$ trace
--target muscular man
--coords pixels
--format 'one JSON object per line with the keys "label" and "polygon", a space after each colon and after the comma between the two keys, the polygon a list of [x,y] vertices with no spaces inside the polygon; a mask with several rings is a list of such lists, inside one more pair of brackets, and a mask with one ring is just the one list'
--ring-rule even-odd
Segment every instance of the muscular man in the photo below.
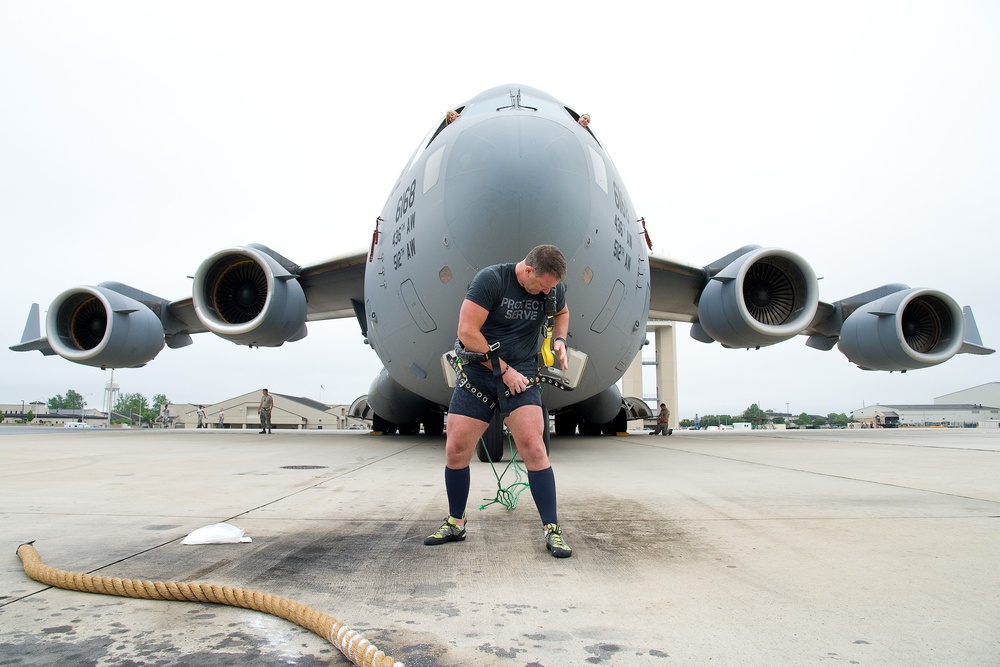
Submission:
{"label": "muscular man", "polygon": [[[460,310],[458,330],[459,342],[467,353],[488,353],[488,359],[480,363],[464,363],[464,370],[472,388],[496,401],[499,387],[494,373],[499,373],[503,386],[508,393],[506,423],[527,470],[530,489],[541,519],[547,548],[555,557],[568,558],[573,552],[563,539],[558,523],[555,480],[544,444],[543,429],[547,427],[547,418],[542,409],[540,389],[529,381],[537,375],[540,332],[546,320],[545,303],[547,297],[555,299],[552,350],[560,367],[566,369],[568,364],[565,338],[568,332],[569,312],[565,302],[565,286],[560,283],[567,271],[565,256],[553,245],[540,245],[531,250],[522,262],[487,266],[476,275]],[[460,385],[455,388],[449,408],[447,430],[445,481],[450,513],[441,527],[423,540],[426,546],[466,539],[465,510],[470,488],[470,461],[482,435],[486,430],[496,408],[485,403],[468,388]]]}

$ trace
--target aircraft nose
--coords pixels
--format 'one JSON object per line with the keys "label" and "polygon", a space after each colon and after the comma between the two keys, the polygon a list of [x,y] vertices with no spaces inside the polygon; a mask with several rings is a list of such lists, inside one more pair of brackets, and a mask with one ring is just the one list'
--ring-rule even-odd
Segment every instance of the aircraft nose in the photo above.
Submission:
{"label": "aircraft nose", "polygon": [[497,116],[470,124],[454,139],[444,172],[444,212],[455,244],[472,263],[479,266],[522,258],[529,248],[544,243],[575,246],[579,244],[579,230],[590,218],[591,201],[589,157],[578,130],[544,116],[534,115],[530,111],[501,112]]}

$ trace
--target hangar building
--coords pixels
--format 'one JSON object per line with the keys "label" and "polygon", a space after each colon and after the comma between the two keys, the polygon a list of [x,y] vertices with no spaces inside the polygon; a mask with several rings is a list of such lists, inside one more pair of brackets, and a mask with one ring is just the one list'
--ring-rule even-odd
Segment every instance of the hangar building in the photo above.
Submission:
{"label": "hangar building", "polygon": [[851,415],[853,419],[862,424],[871,427],[926,426],[975,427],[990,421],[995,429],[1000,425],[1000,408],[983,406],[978,404],[944,404],[922,405],[894,404],[877,404],[853,411]]}
{"label": "hangar building", "polygon": [[[206,415],[205,424],[206,428],[259,428],[260,423],[257,411],[262,392],[256,390],[251,392],[212,404],[186,404],[175,403],[170,405],[170,426],[177,428],[197,428],[197,408],[202,405]],[[350,406],[344,405],[329,406],[311,399],[271,392],[274,402],[272,413],[272,429],[345,429],[353,425],[364,426],[364,422],[349,418],[347,413]]]}
{"label": "hangar building", "polygon": [[991,382],[974,387],[943,395],[934,399],[934,404],[957,404],[968,403],[981,405],[1000,406],[1000,382]]}
{"label": "hangar building", "polygon": [[851,412],[852,418],[864,425],[879,427],[912,426],[990,427],[995,428],[1000,427],[1000,382],[992,382],[936,397],[932,405],[888,404],[878,404],[865,407]]}

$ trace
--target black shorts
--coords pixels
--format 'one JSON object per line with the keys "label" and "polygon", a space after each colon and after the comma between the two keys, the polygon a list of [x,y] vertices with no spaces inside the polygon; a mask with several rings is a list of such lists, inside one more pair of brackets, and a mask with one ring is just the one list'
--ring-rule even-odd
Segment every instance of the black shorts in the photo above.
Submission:
{"label": "black shorts", "polygon": [[[470,389],[460,385],[456,385],[449,407],[449,413],[467,416],[488,423],[499,406],[497,402],[497,383],[490,369],[480,366],[474,366],[470,364],[465,369],[469,382],[483,394],[483,398],[477,397]],[[511,412],[526,405],[537,405],[540,409],[542,405],[540,387],[532,386],[523,392],[507,397],[507,410]]]}

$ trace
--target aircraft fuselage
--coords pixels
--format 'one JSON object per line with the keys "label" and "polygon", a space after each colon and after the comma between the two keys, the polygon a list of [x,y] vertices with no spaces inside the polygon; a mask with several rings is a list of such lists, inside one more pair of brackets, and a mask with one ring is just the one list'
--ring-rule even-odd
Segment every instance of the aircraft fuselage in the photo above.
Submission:
{"label": "aircraft fuselage", "polygon": [[455,343],[459,309],[472,279],[481,268],[497,263],[520,261],[533,246],[545,243],[559,246],[568,260],[567,301],[571,316],[569,345],[590,355],[587,369],[576,391],[543,388],[545,404],[550,410],[577,403],[610,387],[621,377],[643,343],[649,307],[649,281],[642,229],[621,178],[601,144],[567,107],[541,91],[514,85],[487,90],[457,109],[462,113],[454,123],[435,127],[408,162],[382,211],[380,232],[365,274],[365,310],[368,338],[390,376],[404,388],[435,403],[447,405],[451,394],[440,359]]}

